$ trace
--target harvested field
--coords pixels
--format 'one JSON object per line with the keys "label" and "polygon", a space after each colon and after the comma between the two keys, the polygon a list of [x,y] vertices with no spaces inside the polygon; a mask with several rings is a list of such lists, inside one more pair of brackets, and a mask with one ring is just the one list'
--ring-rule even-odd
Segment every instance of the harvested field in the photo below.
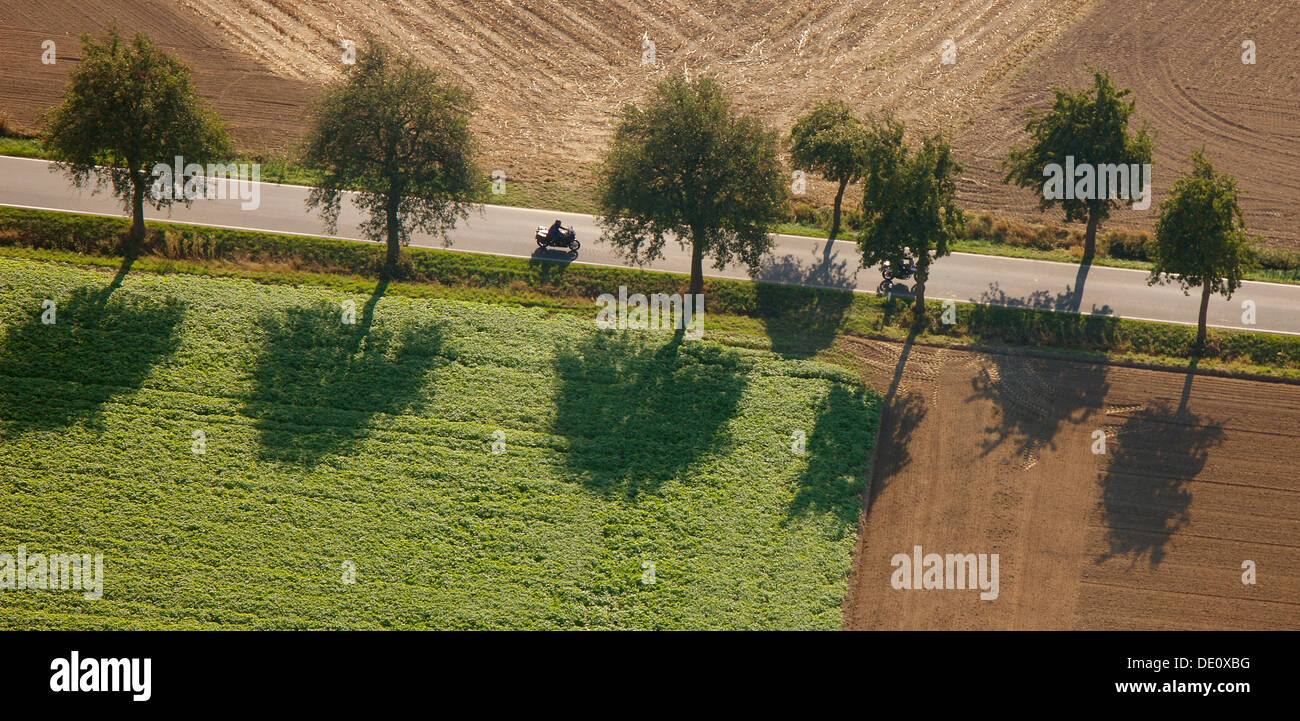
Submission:
{"label": "harvested field", "polygon": [[[914,3],[905,9],[885,2],[688,2],[562,3],[551,0],[524,0],[369,4],[346,0],[184,0],[179,8],[159,0],[111,0],[90,12],[67,0],[54,0],[37,13],[4,0],[4,51],[31,58],[19,87],[0,91],[0,106],[27,123],[35,106],[53,103],[67,71],[38,65],[39,39],[95,30],[115,16],[124,29],[145,31],[195,64],[200,83],[234,91],[222,112],[240,110],[235,98],[255,104],[261,99],[302,100],[304,89],[339,76],[343,41],[371,33],[445,71],[474,91],[481,108],[475,123],[486,150],[485,162],[513,177],[585,185],[620,105],[637,99],[666,73],[712,74],[734,93],[742,106],[783,129],[830,88],[861,109],[892,108],[903,118],[929,128],[954,127],[978,110],[971,98],[989,99],[1008,74],[1089,7],[1088,3],[1023,0],[993,5],[972,0]],[[247,118],[246,143],[302,133],[301,112],[262,116],[260,134],[251,132],[256,117]],[[960,43],[961,63],[942,66],[939,56],[947,39]],[[221,68],[234,65],[230,49],[244,51],[239,63],[245,74],[234,84]]]}
{"label": "harvested field", "polygon": [[[1291,51],[1300,5],[1247,1],[1176,0],[1118,12],[1105,3],[1049,0],[883,2],[757,0],[743,3],[632,0],[620,3],[496,0],[363,3],[352,0],[109,0],[89,10],[69,0],[50,0],[34,12],[27,3],[0,0],[0,44],[13,80],[0,88],[0,110],[31,126],[39,108],[55,102],[70,64],[40,65],[40,40],[53,37],[75,59],[76,33],[98,30],[114,16],[125,30],[142,30],[192,63],[200,86],[232,123],[245,149],[281,147],[303,133],[305,105],[320,84],[340,74],[343,41],[370,34],[416,55],[473,90],[480,106],[473,126],[484,143],[483,163],[515,179],[585,188],[621,104],[639,99],[664,73],[713,74],[743,106],[784,132],[810,104],[833,95],[864,112],[891,111],[917,131],[947,130],[967,168],[958,190],[966,207],[1033,220],[1059,220],[1059,214],[1040,215],[1030,192],[1002,185],[997,166],[1023,130],[1025,109],[1049,104],[1051,85],[1080,88],[1090,82],[1089,65],[1110,70],[1118,83],[1135,89],[1139,117],[1158,129],[1153,185],[1159,201],[1193,149],[1204,146],[1220,168],[1239,177],[1248,225],[1277,246],[1300,249],[1300,77],[1300,59]],[[1110,227],[1150,228],[1154,212],[1119,212]],[[1242,39],[1256,41],[1257,64],[1241,64]],[[829,185],[815,180],[809,188],[814,198],[829,200]],[[957,49],[953,65],[940,63],[947,40]]]}
{"label": "harvested field", "polygon": [[[1300,59],[1295,52],[1300,3],[1274,3],[1245,0],[1181,0],[1176,2],[1144,3],[1116,12],[1114,6],[1100,6],[1083,16],[1044,50],[1041,57],[1023,71],[980,121],[972,123],[956,138],[968,171],[960,195],[968,208],[1039,219],[1036,202],[1029,192],[1001,184],[998,167],[1013,139],[1023,132],[1023,108],[1050,106],[1052,85],[1078,89],[1091,84],[1089,66],[1109,70],[1117,85],[1133,89],[1138,122],[1148,121],[1157,132],[1153,172],[1155,202],[1150,211],[1118,211],[1111,223],[1150,230],[1159,204],[1176,177],[1186,172],[1190,153],[1203,146],[1218,170],[1237,177],[1248,228],[1265,236],[1271,245],[1300,251]],[[1256,46],[1256,63],[1243,64],[1243,41],[1252,40]],[[1060,219],[1059,211],[1046,217]]]}
{"label": "harvested field", "polygon": [[[850,629],[1296,629],[1300,621],[1300,386],[871,341],[845,341],[843,345],[887,398],[871,490],[846,603],[844,625]],[[895,590],[891,585],[891,558],[918,545],[928,554],[1000,554],[1000,590],[996,600],[980,600],[978,590]],[[1257,563],[1257,585],[1242,584],[1242,563]],[[1106,454],[1093,455],[1096,431],[1106,436]]]}
{"label": "harvested field", "polygon": [[[190,0],[186,4],[211,21],[220,19],[235,44],[284,75],[313,81],[338,74],[340,41],[369,32],[447,71],[473,90],[482,106],[478,123],[492,164],[513,176],[581,183],[607,139],[619,105],[637,99],[665,73],[712,74],[749,110],[757,112],[778,128],[788,128],[796,115],[831,89],[862,108],[893,107],[907,120],[923,120],[925,125],[953,125],[973,111],[970,98],[986,98],[1001,79],[1084,10],[1088,3],[1023,0],[992,5],[971,0],[912,2],[908,8],[885,2],[701,2],[632,0],[620,3],[525,0],[369,4],[346,0]],[[945,66],[938,61],[942,43],[958,37],[968,62]]]}
{"label": "harvested field", "polygon": [[[81,33],[100,34],[115,19],[123,35],[145,32],[160,46],[182,58],[192,68],[196,87],[211,102],[231,128],[239,144],[246,149],[266,151],[284,148],[301,136],[303,112],[315,91],[308,82],[275,74],[231,45],[218,25],[172,3],[155,0],[118,0],[90,3],[67,0],[0,0],[0,57],[5,58],[5,80],[0,85],[0,113],[8,114],[13,125],[29,130],[39,129],[41,111],[58,104],[69,75],[80,59]],[[54,40],[58,61],[51,66],[41,63],[43,41]]]}

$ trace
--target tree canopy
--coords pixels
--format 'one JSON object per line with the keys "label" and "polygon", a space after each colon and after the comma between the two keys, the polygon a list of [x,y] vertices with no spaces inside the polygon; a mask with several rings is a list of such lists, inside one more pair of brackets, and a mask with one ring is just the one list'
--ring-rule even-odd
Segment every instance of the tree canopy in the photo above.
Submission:
{"label": "tree canopy", "polygon": [[702,290],[702,258],[711,257],[719,268],[736,261],[754,268],[773,245],[768,230],[781,219],[788,192],[778,156],[778,137],[754,118],[737,112],[718,84],[707,76],[689,82],[675,75],[659,82],[644,105],[626,105],[599,173],[598,199],[604,240],[614,245],[630,260],[641,263],[660,258],[666,242],[671,238],[692,249],[691,293]]}
{"label": "tree canopy", "polygon": [[152,167],[159,163],[172,164],[179,155],[185,164],[218,162],[231,154],[232,146],[224,125],[198,94],[191,81],[190,69],[181,61],[165,53],[143,34],[136,34],[129,43],[120,38],[116,26],[111,26],[100,40],[83,34],[83,58],[71,75],[60,105],[48,111],[43,142],[77,187],[110,185],[113,193],[134,216],[130,239],[136,248],[145,235],[143,209],[146,202],[158,209],[189,197],[176,198],[169,194],[148,193]]}
{"label": "tree canopy", "polygon": [[1247,235],[1235,180],[1229,175],[1217,173],[1202,151],[1196,151],[1191,157],[1192,168],[1188,174],[1176,180],[1167,199],[1161,204],[1159,217],[1155,226],[1154,255],[1149,284],[1175,280],[1187,295],[1194,286],[1202,289],[1196,346],[1203,347],[1205,341],[1208,303],[1211,293],[1219,293],[1228,298],[1240,287],[1243,277],[1253,260],[1252,241]]}
{"label": "tree canopy", "polygon": [[938,134],[924,138],[919,149],[913,152],[904,141],[904,125],[900,122],[887,118],[874,125],[869,146],[870,169],[865,178],[862,206],[863,224],[858,241],[864,267],[889,261],[897,267],[909,261],[916,263],[914,316],[918,325],[925,320],[924,290],[932,260],[948,255],[963,222],[963,216],[955,201],[955,174],[961,171],[946,140]]}
{"label": "tree canopy", "polygon": [[474,162],[475,146],[468,121],[474,105],[469,93],[409,56],[396,54],[372,38],[360,50],[341,80],[327,89],[315,109],[313,126],[306,142],[305,164],[320,171],[323,179],[310,195],[307,206],[320,209],[328,227],[336,229],[342,197],[348,191],[356,192],[351,201],[367,216],[360,229],[367,238],[387,242],[386,275],[396,274],[402,245],[408,244],[411,231],[418,229],[440,237],[449,244],[449,233],[482,197],[487,183]]}
{"label": "tree canopy", "polygon": [[840,230],[842,200],[847,186],[860,180],[867,170],[870,129],[853,114],[847,105],[837,99],[820,103],[799,119],[792,128],[790,136],[791,160],[798,167],[807,168],[838,185],[834,202],[832,226],[830,238],[834,238]]}
{"label": "tree canopy", "polygon": [[[1091,89],[1073,93],[1061,88],[1052,88],[1056,99],[1048,112],[1032,111],[1026,129],[1031,139],[1027,145],[1013,147],[1003,165],[1005,182],[1037,190],[1040,210],[1060,204],[1067,221],[1086,222],[1084,262],[1094,257],[1096,232],[1099,226],[1121,202],[1121,193],[1113,187],[1101,194],[1099,174],[1103,165],[1113,167],[1117,174],[1122,166],[1127,186],[1138,184],[1130,176],[1131,165],[1143,166],[1151,162],[1154,139],[1145,126],[1130,136],[1128,125],[1136,101],[1126,100],[1131,90],[1115,88],[1106,72],[1094,72],[1094,84]],[[1064,177],[1063,182],[1070,185],[1068,193],[1053,193],[1051,184],[1063,180],[1045,172],[1052,165],[1062,168],[1090,168],[1093,178],[1080,180],[1092,184],[1092,197],[1079,197],[1073,192],[1075,177]]]}

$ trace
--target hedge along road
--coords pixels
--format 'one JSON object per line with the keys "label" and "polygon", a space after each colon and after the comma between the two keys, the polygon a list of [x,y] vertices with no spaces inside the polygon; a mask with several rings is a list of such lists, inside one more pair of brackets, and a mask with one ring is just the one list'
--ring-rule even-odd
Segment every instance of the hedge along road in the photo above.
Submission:
{"label": "hedge along road", "polygon": [[[1102,315],[1195,325],[1200,294],[1185,295],[1174,284],[1148,287],[1146,271],[1093,265],[1081,279],[1079,265],[1047,261],[956,253],[933,264],[926,298]],[[146,207],[147,219],[231,228],[361,240],[359,212],[345,199],[335,235],[328,234],[318,213],[306,208],[307,187],[260,182],[258,207],[244,211],[241,199],[197,200],[188,209],[179,203],[160,212]],[[574,227],[583,246],[575,262],[590,265],[625,266],[612,247],[599,243],[600,228],[590,215],[489,205],[453,230],[451,250],[509,256],[567,260],[566,253],[538,250],[532,236],[536,227],[559,219]],[[858,269],[859,257],[853,242],[836,241],[828,248],[825,239],[777,234],[771,256],[753,277],[759,280],[874,293],[881,279],[877,269]],[[0,156],[0,205],[123,216],[121,203],[104,191],[78,190],[47,161]],[[1300,335],[1300,286],[1248,281],[1228,300],[1216,295],[1209,301],[1209,326]],[[644,267],[648,269],[689,274],[689,253],[674,242],[665,247],[665,257]],[[719,270],[706,265],[705,274],[710,277],[750,279],[749,269],[738,265]],[[410,241],[414,246],[443,248],[442,240],[417,232]],[[1244,302],[1254,301],[1255,325],[1244,323]]]}

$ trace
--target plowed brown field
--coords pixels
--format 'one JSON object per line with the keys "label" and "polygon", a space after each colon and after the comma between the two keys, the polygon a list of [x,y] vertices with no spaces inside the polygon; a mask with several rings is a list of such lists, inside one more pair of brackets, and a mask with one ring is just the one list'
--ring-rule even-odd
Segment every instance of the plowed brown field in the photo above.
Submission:
{"label": "plowed brown field", "polygon": [[[1254,232],[1264,234],[1272,245],[1300,250],[1300,54],[1296,53],[1300,3],[1256,0],[1181,0],[1164,2],[1098,5],[1043,49],[1042,55],[1016,78],[990,109],[960,133],[957,142],[967,166],[967,181],[960,190],[967,207],[1032,218],[1039,217],[1032,194],[1000,184],[997,169],[1013,138],[1023,130],[1022,108],[1049,106],[1052,85],[1079,89],[1091,83],[1090,66],[1109,70],[1118,86],[1132,88],[1138,122],[1148,121],[1156,133],[1153,181],[1156,202],[1148,212],[1121,210],[1112,218],[1116,224],[1149,229],[1173,179],[1187,171],[1189,153],[1203,146],[1217,168],[1238,178],[1247,225]],[[1256,43],[1255,65],[1243,63],[1243,41]]]}
{"label": "plowed brown field", "polygon": [[[1156,128],[1155,191],[1159,201],[1191,150],[1204,145],[1218,166],[1240,178],[1248,224],[1275,244],[1300,250],[1300,55],[1293,51],[1300,4],[1234,0],[1181,0],[1133,5],[1055,0],[873,2],[444,0],[367,3],[350,0],[108,0],[98,2],[0,0],[0,55],[6,65],[0,107],[21,125],[35,126],[39,110],[55,103],[79,54],[78,32],[98,32],[113,18],[126,32],[144,31],[191,63],[200,90],[214,101],[247,149],[273,149],[301,137],[307,103],[322,83],[339,75],[343,40],[371,33],[420,57],[474,90],[480,107],[474,123],[485,148],[484,164],[513,178],[586,184],[621,103],[636,100],[665,73],[712,74],[733,92],[742,106],[783,130],[813,101],[838,96],[865,113],[888,109],[920,130],[948,129],[967,168],[959,188],[967,207],[1039,219],[1031,194],[999,184],[998,165],[1022,130],[1026,108],[1047,105],[1052,85],[1084,87],[1092,64],[1135,90],[1139,117]],[[1300,628],[1300,387],[1277,384],[857,341],[847,346],[891,398],[844,624],[850,628]],[[999,553],[1002,595],[982,602],[972,591],[896,591],[889,586],[890,558],[917,545],[937,553]],[[1148,228],[1154,213],[1124,212],[1112,224]],[[40,64],[42,40],[58,42],[58,65]],[[1258,585],[1241,584],[1241,563],[1258,563]],[[1257,45],[1257,64],[1241,63],[1241,42]],[[1097,429],[1108,438],[1105,456],[1090,452]],[[943,44],[956,43],[956,64],[940,64]]]}
{"label": "plowed brown field", "polygon": [[[80,33],[100,34],[115,19],[124,35],[144,32],[160,45],[184,59],[193,70],[196,86],[230,125],[242,147],[260,150],[276,149],[292,143],[301,135],[303,112],[314,91],[309,83],[275,74],[255,60],[236,50],[219,27],[186,9],[161,0],[116,0],[89,3],[72,0],[0,0],[0,55],[5,67],[0,89],[0,113],[7,113],[15,126],[37,130],[41,111],[58,103],[69,74],[80,59]],[[42,64],[42,42],[54,40],[58,59],[54,65]]]}
{"label": "plowed brown field", "polygon": [[[864,109],[890,106],[902,117],[929,126],[955,126],[973,113],[972,98],[992,99],[995,88],[1010,71],[1085,10],[1089,3],[1048,0],[914,2],[907,7],[885,2],[646,0],[560,2],[556,0],[485,0],[388,3],[382,6],[346,0],[190,0],[185,4],[212,22],[220,18],[235,44],[284,75],[310,80],[332,78],[340,71],[340,42],[368,32],[412,52],[472,88],[481,104],[477,128],[485,140],[489,163],[513,177],[583,183],[608,138],[619,105],[639,99],[663,74],[709,74],[720,80],[747,110],[758,112],[775,127],[787,128],[810,103],[834,94]],[[961,43],[962,62],[944,67],[938,54],[949,37]]]}
{"label": "plowed brown field", "polygon": [[[6,60],[6,83],[0,87],[0,109],[30,126],[38,108],[55,102],[71,63],[39,64],[40,40],[54,38],[75,57],[75,33],[98,29],[113,17],[126,29],[146,31],[193,63],[202,88],[233,123],[245,148],[281,145],[303,133],[305,103],[318,86],[342,70],[342,42],[369,33],[415,54],[474,90],[481,107],[474,123],[485,148],[484,163],[514,178],[586,186],[620,104],[640,98],[664,73],[712,74],[733,92],[741,105],[784,131],[813,101],[838,96],[862,112],[890,110],[919,130],[947,130],[967,168],[959,190],[967,207],[1041,220],[1030,193],[1000,185],[997,166],[1023,128],[1025,109],[1050,103],[1050,86],[1082,87],[1090,81],[1088,65],[1111,70],[1119,83],[1135,89],[1139,117],[1158,129],[1153,185],[1160,200],[1192,150],[1203,145],[1221,168],[1240,178],[1248,224],[1275,245],[1300,249],[1300,59],[1293,49],[1300,4],[1239,0],[1185,0],[1124,6],[1081,0],[917,0],[913,2],[652,0],[608,2],[544,0],[437,0],[370,3],[346,0],[110,0],[98,3],[0,1],[0,52]],[[1149,228],[1155,213],[1123,211],[1113,225]],[[1241,63],[1241,43],[1248,38],[1257,44],[1257,64]],[[957,48],[953,65],[940,63],[948,39]],[[829,187],[814,181],[812,195],[825,199]]]}
{"label": "plowed brown field", "polygon": [[[1300,620],[1300,386],[871,341],[848,341],[843,344],[887,398],[873,480],[845,609],[846,629],[1297,629]],[[894,553],[910,554],[917,544],[927,553],[1000,554],[1000,595],[985,602],[972,590],[895,590],[890,583]],[[1242,563],[1256,562],[1257,584],[1244,585]],[[1094,455],[1095,431],[1106,436],[1106,454]]]}

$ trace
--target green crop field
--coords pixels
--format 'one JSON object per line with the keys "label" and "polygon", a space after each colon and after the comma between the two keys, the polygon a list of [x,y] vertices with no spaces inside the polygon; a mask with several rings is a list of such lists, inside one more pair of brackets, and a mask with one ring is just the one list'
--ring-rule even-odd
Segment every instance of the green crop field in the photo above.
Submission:
{"label": "green crop field", "polygon": [[[0,258],[0,552],[104,554],[103,597],[92,601],[76,590],[0,589],[0,628],[837,628],[881,401],[845,368],[701,341],[675,340],[671,332],[599,331],[588,315],[494,305],[216,279],[128,272],[114,275],[28,260]],[[45,299],[56,301],[54,324],[41,322]],[[345,302],[355,304],[355,325],[342,323]],[[803,454],[791,446],[800,430],[807,436]]]}

